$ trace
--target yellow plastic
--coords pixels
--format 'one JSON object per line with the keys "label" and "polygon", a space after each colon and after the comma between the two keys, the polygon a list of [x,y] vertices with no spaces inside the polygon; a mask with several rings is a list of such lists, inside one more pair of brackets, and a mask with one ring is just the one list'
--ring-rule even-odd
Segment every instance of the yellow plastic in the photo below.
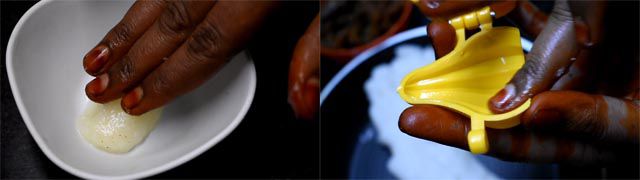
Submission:
{"label": "yellow plastic", "polygon": [[[475,154],[482,154],[487,152],[489,148],[485,130],[485,122],[488,127],[501,129],[513,127],[520,123],[519,115],[530,106],[530,99],[514,110],[503,114],[495,114],[491,112],[488,106],[489,99],[505,86],[514,75],[524,64],[524,56],[520,41],[519,29],[512,27],[492,27],[492,20],[490,8],[486,7],[480,10],[451,19],[449,23],[456,29],[457,43],[453,51],[431,64],[415,70],[405,77],[398,88],[398,92],[403,99],[411,104],[429,104],[447,107],[470,117],[471,121],[471,129],[467,136],[470,151]],[[465,41],[465,29],[473,29],[478,27],[482,29]]]}

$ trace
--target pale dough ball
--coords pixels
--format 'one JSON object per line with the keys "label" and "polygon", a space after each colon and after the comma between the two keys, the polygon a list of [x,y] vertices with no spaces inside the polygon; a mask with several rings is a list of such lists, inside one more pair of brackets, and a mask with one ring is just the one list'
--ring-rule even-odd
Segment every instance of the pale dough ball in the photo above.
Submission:
{"label": "pale dough ball", "polygon": [[123,111],[120,105],[120,99],[104,104],[100,104],[91,102],[77,121],[77,129],[84,139],[94,146],[102,150],[113,153],[124,153],[128,152],[137,145],[142,142],[155,127],[162,112],[162,107],[138,116],[132,116]]}

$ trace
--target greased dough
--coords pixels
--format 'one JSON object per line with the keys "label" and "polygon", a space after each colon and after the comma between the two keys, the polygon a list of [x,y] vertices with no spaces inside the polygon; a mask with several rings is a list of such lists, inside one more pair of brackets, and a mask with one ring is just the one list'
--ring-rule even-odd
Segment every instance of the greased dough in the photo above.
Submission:
{"label": "greased dough", "polygon": [[113,153],[125,153],[129,151],[144,140],[151,131],[155,128],[156,124],[162,113],[162,108],[158,108],[139,116],[132,116],[123,111],[120,105],[121,100],[119,99],[105,104],[100,104],[91,102],[77,121],[77,129],[84,139],[94,146],[102,150]]}

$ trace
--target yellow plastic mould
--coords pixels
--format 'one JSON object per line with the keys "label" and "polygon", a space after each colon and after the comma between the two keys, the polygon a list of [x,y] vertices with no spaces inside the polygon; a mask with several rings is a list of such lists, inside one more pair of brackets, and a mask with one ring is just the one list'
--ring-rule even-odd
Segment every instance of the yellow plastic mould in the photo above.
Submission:
{"label": "yellow plastic mould", "polygon": [[[489,146],[485,130],[485,122],[488,127],[501,129],[513,127],[520,123],[519,115],[530,106],[530,99],[513,111],[501,114],[495,114],[491,112],[488,106],[489,99],[505,86],[514,75],[524,64],[524,57],[520,42],[519,30],[514,27],[492,27],[492,20],[490,8],[486,7],[480,10],[451,19],[449,23],[456,29],[457,43],[453,51],[431,64],[414,70],[403,79],[397,90],[401,97],[410,104],[429,104],[443,106],[451,109],[470,117],[471,123],[471,129],[467,136],[470,151],[475,154],[482,154],[488,152]],[[481,27],[479,32],[465,40],[465,29],[471,29]]]}

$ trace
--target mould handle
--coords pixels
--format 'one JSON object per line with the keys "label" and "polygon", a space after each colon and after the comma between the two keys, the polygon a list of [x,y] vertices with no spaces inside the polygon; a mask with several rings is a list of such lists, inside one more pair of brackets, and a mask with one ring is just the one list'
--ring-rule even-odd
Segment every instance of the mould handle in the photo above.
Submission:
{"label": "mould handle", "polygon": [[471,116],[470,122],[471,120],[471,131],[469,131],[467,137],[469,148],[470,151],[474,154],[483,154],[487,152],[488,152],[489,146],[485,128],[484,120],[472,117]]}

